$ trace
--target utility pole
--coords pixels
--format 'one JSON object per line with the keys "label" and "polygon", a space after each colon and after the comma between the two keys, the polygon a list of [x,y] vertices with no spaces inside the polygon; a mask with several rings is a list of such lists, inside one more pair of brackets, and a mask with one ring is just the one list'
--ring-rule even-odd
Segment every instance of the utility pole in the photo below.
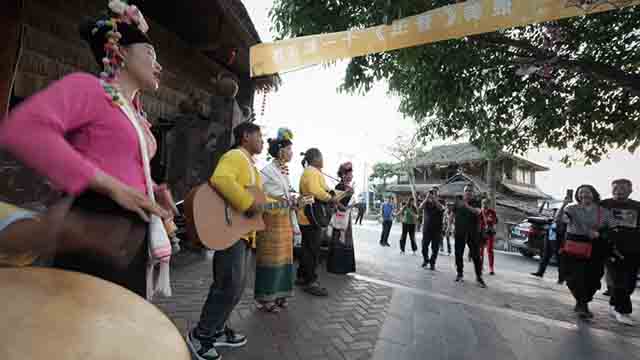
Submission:
{"label": "utility pole", "polygon": [[370,209],[369,204],[369,192],[368,185],[367,166],[367,162],[368,161],[364,160],[363,177],[363,184],[364,198],[365,206],[366,212],[365,210],[365,215],[369,213]]}

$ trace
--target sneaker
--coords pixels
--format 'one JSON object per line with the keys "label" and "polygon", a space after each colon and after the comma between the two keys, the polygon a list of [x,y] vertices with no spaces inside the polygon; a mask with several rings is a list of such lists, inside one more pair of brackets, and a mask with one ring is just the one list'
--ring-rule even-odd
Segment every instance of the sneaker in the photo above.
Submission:
{"label": "sneaker", "polygon": [[463,280],[463,276],[462,274],[458,274],[456,277],[455,282],[462,282]]}
{"label": "sneaker", "polygon": [[433,271],[435,271],[435,264],[431,264],[430,266],[430,270]]}
{"label": "sneaker", "polygon": [[227,326],[223,330],[219,332],[215,335],[215,341],[213,345],[216,347],[240,347],[246,345],[247,341],[247,337],[241,333],[237,333],[232,329]]}
{"label": "sneaker", "polygon": [[487,288],[487,286],[483,279],[482,278],[478,278],[477,281],[478,285],[482,288]]}
{"label": "sneaker", "polygon": [[491,271],[489,274],[489,275],[494,276],[495,275],[495,271]]}
{"label": "sneaker", "polygon": [[629,326],[633,326],[634,324],[633,320],[630,316],[629,314],[624,314],[620,313],[616,310],[614,306],[610,306],[609,309],[609,314],[618,322],[625,325]]}
{"label": "sneaker", "polygon": [[194,333],[194,329],[188,333],[186,341],[191,352],[196,359],[201,360],[218,360],[222,358],[215,348],[213,340],[209,339],[206,340],[197,338]]}
{"label": "sneaker", "polygon": [[428,264],[427,262],[423,262],[421,266],[422,268],[426,268]]}
{"label": "sneaker", "polygon": [[538,272],[533,272],[535,273],[531,273],[531,275],[537,277],[542,278],[543,276],[544,275]]}
{"label": "sneaker", "polygon": [[316,282],[315,282],[310,285],[304,288],[304,291],[312,295],[320,297],[326,297],[329,295],[327,289],[322,287]]}

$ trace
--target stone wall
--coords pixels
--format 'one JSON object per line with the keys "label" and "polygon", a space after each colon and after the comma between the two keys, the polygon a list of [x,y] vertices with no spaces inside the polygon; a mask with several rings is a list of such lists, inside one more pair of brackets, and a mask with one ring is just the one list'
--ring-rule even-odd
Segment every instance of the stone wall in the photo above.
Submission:
{"label": "stone wall", "polygon": [[[24,11],[24,35],[22,45],[22,56],[18,65],[13,92],[16,97],[25,98],[65,75],[77,71],[85,71],[97,73],[97,66],[89,48],[79,37],[77,27],[84,17],[97,14],[104,8],[106,2],[102,0],[26,0]],[[148,19],[150,24],[150,36],[155,44],[159,60],[163,67],[161,88],[157,93],[144,95],[143,100],[151,121],[155,122],[158,118],[173,118],[178,112],[178,105],[190,96],[194,96],[202,101],[203,113],[211,113],[209,98],[216,92],[210,79],[215,78],[221,68],[166,29],[154,24],[153,19]],[[30,172],[6,154],[2,153],[0,157],[0,197],[18,204],[40,201],[49,190],[44,181]]]}

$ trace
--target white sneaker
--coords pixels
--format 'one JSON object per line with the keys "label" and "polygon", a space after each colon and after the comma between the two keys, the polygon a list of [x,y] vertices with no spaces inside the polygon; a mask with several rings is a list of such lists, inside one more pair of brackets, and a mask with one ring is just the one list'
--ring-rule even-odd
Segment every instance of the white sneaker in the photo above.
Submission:
{"label": "white sneaker", "polygon": [[634,325],[633,319],[631,318],[629,314],[622,314],[616,311],[614,306],[610,306],[609,308],[609,312],[611,316],[615,318],[618,322],[625,325],[632,326]]}
{"label": "white sneaker", "polygon": [[634,324],[633,320],[632,319],[629,314],[626,314],[616,313],[616,320],[620,323],[629,326],[633,326]]}

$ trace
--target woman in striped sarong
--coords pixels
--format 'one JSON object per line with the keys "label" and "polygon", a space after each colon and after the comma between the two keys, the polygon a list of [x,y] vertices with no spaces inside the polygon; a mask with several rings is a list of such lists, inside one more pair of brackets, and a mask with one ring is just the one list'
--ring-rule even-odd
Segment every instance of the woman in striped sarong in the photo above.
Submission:
{"label": "woman in striped sarong", "polygon": [[[300,232],[295,211],[289,209],[266,212],[264,218],[266,226],[266,230],[258,234],[256,246],[256,259],[255,298],[258,308],[267,312],[278,312],[287,306],[287,299],[293,295],[294,276],[293,255],[294,236],[299,236]],[[274,160],[262,170],[264,191],[270,198],[282,200],[292,200],[292,188],[289,180],[287,163],[292,159],[292,135],[289,129],[279,129],[277,138],[269,140],[269,154]]]}

